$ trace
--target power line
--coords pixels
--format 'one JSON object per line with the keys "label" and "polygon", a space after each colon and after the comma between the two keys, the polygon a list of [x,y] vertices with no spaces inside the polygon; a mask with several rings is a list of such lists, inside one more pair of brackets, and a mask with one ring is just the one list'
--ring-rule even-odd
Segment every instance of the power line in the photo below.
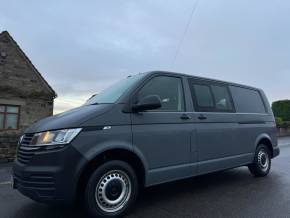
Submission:
{"label": "power line", "polygon": [[187,23],[184,31],[182,37],[181,37],[177,47],[176,51],[174,55],[173,61],[171,67],[172,69],[175,64],[176,62],[176,60],[180,52],[181,47],[185,39],[185,35],[186,36],[190,26],[191,22],[192,19],[195,12],[196,11],[199,0],[196,0],[194,5],[193,6],[192,10]]}

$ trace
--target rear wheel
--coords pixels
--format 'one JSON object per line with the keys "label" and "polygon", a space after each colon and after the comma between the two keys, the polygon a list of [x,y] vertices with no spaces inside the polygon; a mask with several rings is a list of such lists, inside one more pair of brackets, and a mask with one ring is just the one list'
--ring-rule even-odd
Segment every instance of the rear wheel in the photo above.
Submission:
{"label": "rear wheel", "polygon": [[130,165],[123,161],[113,160],[105,163],[96,169],[92,174],[88,181],[85,191],[85,205],[89,214],[93,217],[122,217],[132,206],[135,202],[137,198],[138,192],[138,180],[136,175],[133,169]]}
{"label": "rear wheel", "polygon": [[262,144],[257,147],[254,159],[254,162],[248,166],[248,167],[250,171],[254,176],[261,177],[265,176],[269,173],[271,166],[271,154],[267,146]]}

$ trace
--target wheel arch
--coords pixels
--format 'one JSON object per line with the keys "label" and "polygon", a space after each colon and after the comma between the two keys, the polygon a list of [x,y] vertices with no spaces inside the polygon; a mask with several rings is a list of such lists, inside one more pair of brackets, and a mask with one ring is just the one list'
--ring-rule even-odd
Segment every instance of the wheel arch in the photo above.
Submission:
{"label": "wheel arch", "polygon": [[271,138],[268,134],[264,133],[265,134],[261,134],[256,140],[256,144],[255,142],[256,147],[256,149],[258,145],[262,144],[267,146],[271,153],[271,157],[273,157],[273,144]]}
{"label": "wheel arch", "polygon": [[99,166],[107,161],[112,160],[120,160],[126,162],[131,165],[137,175],[140,187],[143,187],[145,185],[146,177],[146,167],[141,157],[131,150],[124,148],[120,148],[116,147],[118,148],[110,148],[97,154],[93,157],[83,166],[78,179],[77,186],[77,198],[78,200],[81,194],[84,189],[88,179],[92,172]]}

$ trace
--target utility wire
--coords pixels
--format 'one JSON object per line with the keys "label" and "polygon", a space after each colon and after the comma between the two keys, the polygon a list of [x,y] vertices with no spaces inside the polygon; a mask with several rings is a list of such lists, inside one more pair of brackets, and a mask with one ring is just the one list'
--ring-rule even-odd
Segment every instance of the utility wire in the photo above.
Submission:
{"label": "utility wire", "polygon": [[184,31],[181,37],[177,47],[176,51],[174,55],[173,61],[171,67],[172,69],[175,64],[178,56],[180,52],[181,47],[184,41],[189,29],[191,22],[191,21],[196,10],[199,2],[199,0],[196,0],[194,5],[193,6],[192,10],[187,23]]}

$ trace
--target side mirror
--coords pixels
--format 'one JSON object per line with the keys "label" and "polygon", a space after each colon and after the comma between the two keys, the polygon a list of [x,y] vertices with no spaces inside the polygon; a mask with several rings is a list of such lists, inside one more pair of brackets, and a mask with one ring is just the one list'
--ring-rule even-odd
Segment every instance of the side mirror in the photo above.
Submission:
{"label": "side mirror", "polygon": [[140,100],[138,104],[133,105],[132,110],[136,112],[141,112],[141,111],[157,109],[161,107],[161,100],[159,96],[155,95],[148,95]]}

